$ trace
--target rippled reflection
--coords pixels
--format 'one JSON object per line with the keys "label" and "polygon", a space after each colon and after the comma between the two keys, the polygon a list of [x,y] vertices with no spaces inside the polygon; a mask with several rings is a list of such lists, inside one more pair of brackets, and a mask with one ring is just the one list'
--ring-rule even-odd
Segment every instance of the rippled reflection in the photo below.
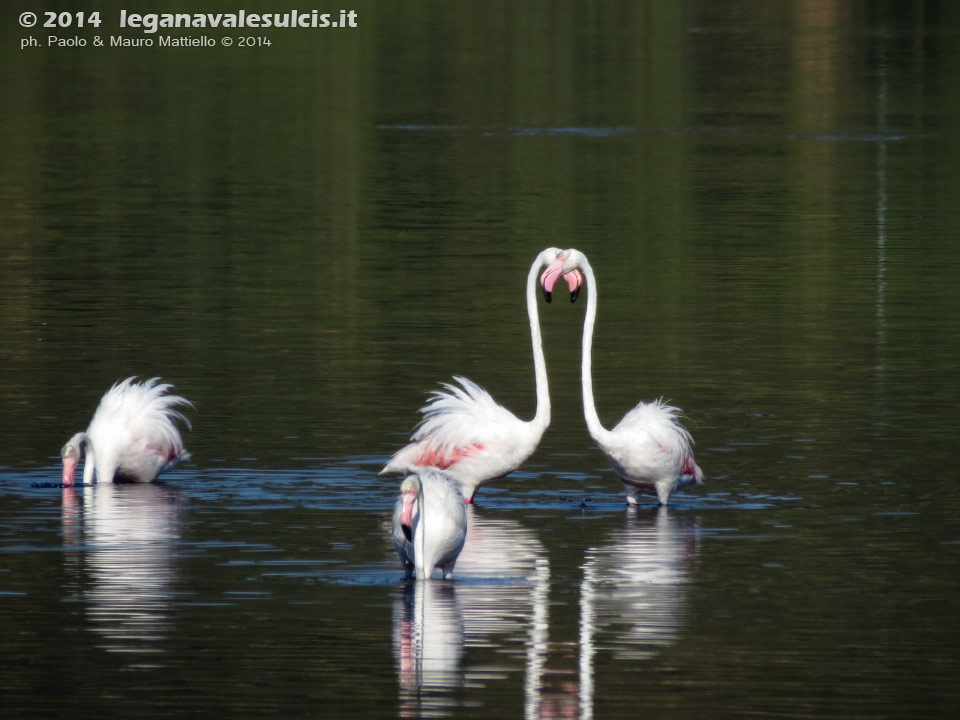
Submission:
{"label": "rippled reflection", "polygon": [[131,653],[131,667],[154,667],[160,665],[158,656],[163,650],[161,642],[168,632],[170,624],[169,610],[173,583],[176,575],[174,545],[179,535],[178,508],[174,492],[159,485],[100,483],[79,488],[66,487],[63,491],[62,525],[66,544],[68,569],[72,569],[77,580],[75,595],[82,602],[92,630],[104,638],[103,647],[109,651]]}
{"label": "rippled reflection", "polygon": [[547,650],[549,619],[548,604],[550,569],[546,551],[535,532],[511,520],[481,517],[472,506],[468,506],[468,531],[465,546],[455,570],[462,579],[479,578],[497,581],[489,583],[462,583],[459,592],[465,611],[467,643],[488,644],[490,635],[505,634],[523,638],[525,649],[525,718],[538,717],[544,664]]}
{"label": "rippled reflection", "polygon": [[579,660],[580,692],[580,718],[593,718],[594,675],[593,663],[598,647],[598,636],[604,636],[603,646],[616,658],[629,661],[642,661],[654,656],[664,646],[674,642],[682,625],[687,599],[685,585],[699,547],[692,526],[670,515],[666,507],[661,507],[653,517],[638,509],[628,509],[624,528],[612,533],[608,544],[586,551],[581,589]]}
{"label": "rippled reflection", "polygon": [[456,596],[454,582],[408,581],[394,601],[394,649],[400,685],[400,699],[401,717],[434,717],[444,715],[453,705],[449,693],[463,682],[460,667],[464,643],[464,630],[463,615]]}
{"label": "rippled reflection", "polygon": [[538,717],[548,633],[548,598],[550,571],[545,549],[534,532],[511,520],[481,517],[472,507],[468,507],[468,529],[466,543],[456,566],[454,581],[406,582],[394,603],[394,647],[400,683],[400,701],[402,716],[442,716],[452,713],[454,690],[465,683],[485,684],[489,679],[489,669],[472,671],[461,667],[465,648],[490,646],[495,637],[506,637],[507,643],[519,642],[524,648],[524,668],[525,718]]}

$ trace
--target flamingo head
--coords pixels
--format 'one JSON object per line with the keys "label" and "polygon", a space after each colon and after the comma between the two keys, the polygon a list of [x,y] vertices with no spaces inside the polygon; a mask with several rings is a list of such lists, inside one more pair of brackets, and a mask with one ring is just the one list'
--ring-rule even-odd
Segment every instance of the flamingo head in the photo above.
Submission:
{"label": "flamingo head", "polygon": [[406,539],[412,542],[412,529],[414,508],[422,490],[422,486],[418,477],[411,475],[405,479],[401,485],[400,491],[401,499],[401,510],[400,521],[401,529]]}
{"label": "flamingo head", "polygon": [[65,444],[61,450],[62,466],[62,484],[73,484],[76,469],[82,450],[82,448],[85,437],[83,433],[77,433]]}
{"label": "flamingo head", "polygon": [[546,302],[551,302],[553,288],[558,278],[562,277],[567,282],[571,295],[571,303],[575,302],[579,295],[583,282],[583,276],[577,268],[580,252],[572,249],[562,251],[552,248],[556,252],[552,260],[546,259],[548,266],[540,278],[541,285]]}

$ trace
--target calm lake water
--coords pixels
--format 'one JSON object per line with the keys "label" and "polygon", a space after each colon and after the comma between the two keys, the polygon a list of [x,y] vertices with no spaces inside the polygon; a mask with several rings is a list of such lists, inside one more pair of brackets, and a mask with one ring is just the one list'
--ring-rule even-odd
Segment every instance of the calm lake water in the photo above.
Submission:
{"label": "calm lake water", "polygon": [[[28,32],[8,17],[1,31],[4,73],[0,210],[0,694],[4,717],[633,717],[951,718],[960,701],[960,489],[954,469],[960,400],[960,202],[960,7],[951,3],[735,2],[356,3],[357,29],[257,31],[273,45],[253,48],[51,48],[18,48]],[[414,427],[427,392],[457,373],[477,381],[522,418],[534,415],[533,373],[522,285],[531,261],[546,246],[578,247],[592,260],[601,293],[594,356],[596,404],[608,427],[638,401],[665,397],[684,409],[707,483],[676,496],[669,509],[624,507],[621,486],[586,433],[580,402],[579,340],[585,302],[540,304],[553,405],[553,423],[523,470],[480,491],[454,582],[405,583],[387,529],[399,482],[376,473]],[[86,424],[105,389],[127,375],[162,376],[196,404],[185,440],[194,457],[153,485],[59,488],[59,447]],[[121,3],[102,2],[102,27],[55,31],[64,36],[139,35],[116,27]],[[171,0],[160,12],[196,12],[195,5]],[[247,11],[290,9],[264,0]],[[237,11],[212,0],[199,11]],[[210,38],[249,34],[207,29]]]}

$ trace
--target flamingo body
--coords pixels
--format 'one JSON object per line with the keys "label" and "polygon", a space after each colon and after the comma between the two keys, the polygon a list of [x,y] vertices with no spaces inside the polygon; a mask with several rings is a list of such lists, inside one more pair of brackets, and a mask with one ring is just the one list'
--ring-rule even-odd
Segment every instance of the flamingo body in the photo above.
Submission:
{"label": "flamingo body", "polygon": [[407,477],[401,485],[399,498],[394,509],[392,527],[394,543],[407,578],[429,579],[437,567],[446,580],[452,577],[454,566],[464,544],[467,529],[466,506],[458,485],[438,470],[428,469],[418,474]]}
{"label": "flamingo body", "polygon": [[443,384],[445,391],[435,391],[426,406],[421,409],[423,420],[411,438],[412,442],[394,455],[381,472],[414,472],[430,468],[440,469],[460,486],[464,499],[469,503],[480,485],[505,475],[516,469],[530,456],[537,446],[545,428],[521,420],[494,400],[486,390],[468,379],[454,376],[459,385]]}
{"label": "flamingo body", "polygon": [[702,483],[704,474],[694,461],[691,449],[692,438],[679,421],[680,410],[659,400],[649,403],[640,403],[621,420],[598,445],[608,457],[615,472],[622,480],[628,504],[637,505],[639,492],[655,492],[661,505],[666,505],[674,492],[685,486]]}
{"label": "flamingo body", "polygon": [[648,403],[642,402],[628,412],[611,431],[602,426],[595,407],[592,384],[592,341],[597,309],[597,286],[593,270],[584,254],[574,249],[568,249],[558,254],[556,261],[540,276],[544,292],[548,296],[559,276],[568,280],[574,300],[585,277],[589,289],[582,341],[581,378],[584,414],[590,435],[609,459],[612,467],[623,482],[627,504],[637,505],[639,492],[654,491],[661,505],[667,505],[670,497],[678,488],[703,482],[703,472],[695,462],[692,451],[692,437],[680,422],[681,410],[660,400]]}
{"label": "flamingo body", "polygon": [[460,486],[464,500],[470,504],[479,486],[506,475],[520,467],[535,451],[550,420],[550,400],[535,289],[538,272],[543,265],[552,265],[560,251],[556,248],[548,248],[541,252],[530,267],[526,284],[526,301],[531,334],[536,386],[537,408],[534,418],[529,421],[521,420],[493,399],[488,392],[472,381],[456,375],[454,379],[459,385],[443,384],[444,389],[433,392],[421,411],[423,418],[411,438],[411,443],[396,452],[380,473],[417,473],[430,468],[442,470]]}
{"label": "flamingo body", "polygon": [[178,405],[193,406],[185,397],[167,394],[172,385],[158,384],[159,378],[154,378],[138,383],[131,377],[117,383],[103,396],[86,431],[74,435],[61,450],[63,465],[63,484],[73,484],[76,467],[83,451],[86,455],[83,478],[85,483],[91,482],[95,474],[98,482],[112,482],[118,480],[149,482],[189,457],[175,421],[180,420],[189,428],[189,420],[174,407]]}

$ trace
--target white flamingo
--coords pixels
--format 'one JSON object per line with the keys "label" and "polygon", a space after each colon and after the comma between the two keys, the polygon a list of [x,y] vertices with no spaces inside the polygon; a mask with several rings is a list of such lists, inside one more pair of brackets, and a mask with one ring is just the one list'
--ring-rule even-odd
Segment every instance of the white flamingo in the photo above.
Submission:
{"label": "white flamingo", "polygon": [[694,460],[691,448],[693,438],[680,422],[681,411],[661,400],[648,403],[641,402],[626,414],[612,430],[605,429],[600,422],[594,403],[591,364],[592,342],[597,306],[597,284],[592,268],[583,253],[573,248],[560,253],[553,264],[542,274],[541,281],[545,294],[550,292],[558,277],[562,276],[575,288],[572,292],[576,295],[585,275],[589,293],[582,338],[582,389],[584,414],[589,433],[600,448],[608,457],[614,470],[623,482],[627,503],[636,506],[640,491],[654,491],[661,505],[666,505],[672,493],[682,487],[703,482],[703,473]]}
{"label": "white flamingo", "polygon": [[412,442],[395,453],[380,473],[416,473],[426,468],[440,469],[459,484],[465,501],[471,503],[478,486],[506,475],[516,469],[532,455],[550,421],[550,403],[546,366],[543,352],[536,294],[537,273],[543,265],[552,265],[561,250],[550,247],[540,253],[531,266],[526,283],[526,301],[532,342],[537,402],[535,417],[529,421],[523,421],[494,401],[487,391],[466,378],[455,376],[460,385],[443,384],[445,391],[433,391],[426,406],[421,409],[423,419],[411,438]]}
{"label": "white flamingo", "polygon": [[86,431],[75,434],[62,448],[62,484],[72,484],[78,462],[84,449],[86,454],[83,476],[84,484],[92,482],[95,470],[98,483],[119,480],[149,482],[176,465],[178,461],[189,459],[189,453],[185,449],[175,420],[180,420],[190,427],[190,421],[173,407],[179,405],[194,406],[181,396],[167,394],[170,384],[158,384],[159,378],[153,378],[138,384],[133,376],[115,384],[103,396]]}
{"label": "white flamingo", "polygon": [[400,486],[400,496],[395,505],[392,524],[394,543],[407,578],[430,579],[435,568],[440,568],[444,579],[452,578],[454,566],[463,547],[467,530],[466,506],[458,485],[437,470],[425,469],[420,474],[407,477]]}

